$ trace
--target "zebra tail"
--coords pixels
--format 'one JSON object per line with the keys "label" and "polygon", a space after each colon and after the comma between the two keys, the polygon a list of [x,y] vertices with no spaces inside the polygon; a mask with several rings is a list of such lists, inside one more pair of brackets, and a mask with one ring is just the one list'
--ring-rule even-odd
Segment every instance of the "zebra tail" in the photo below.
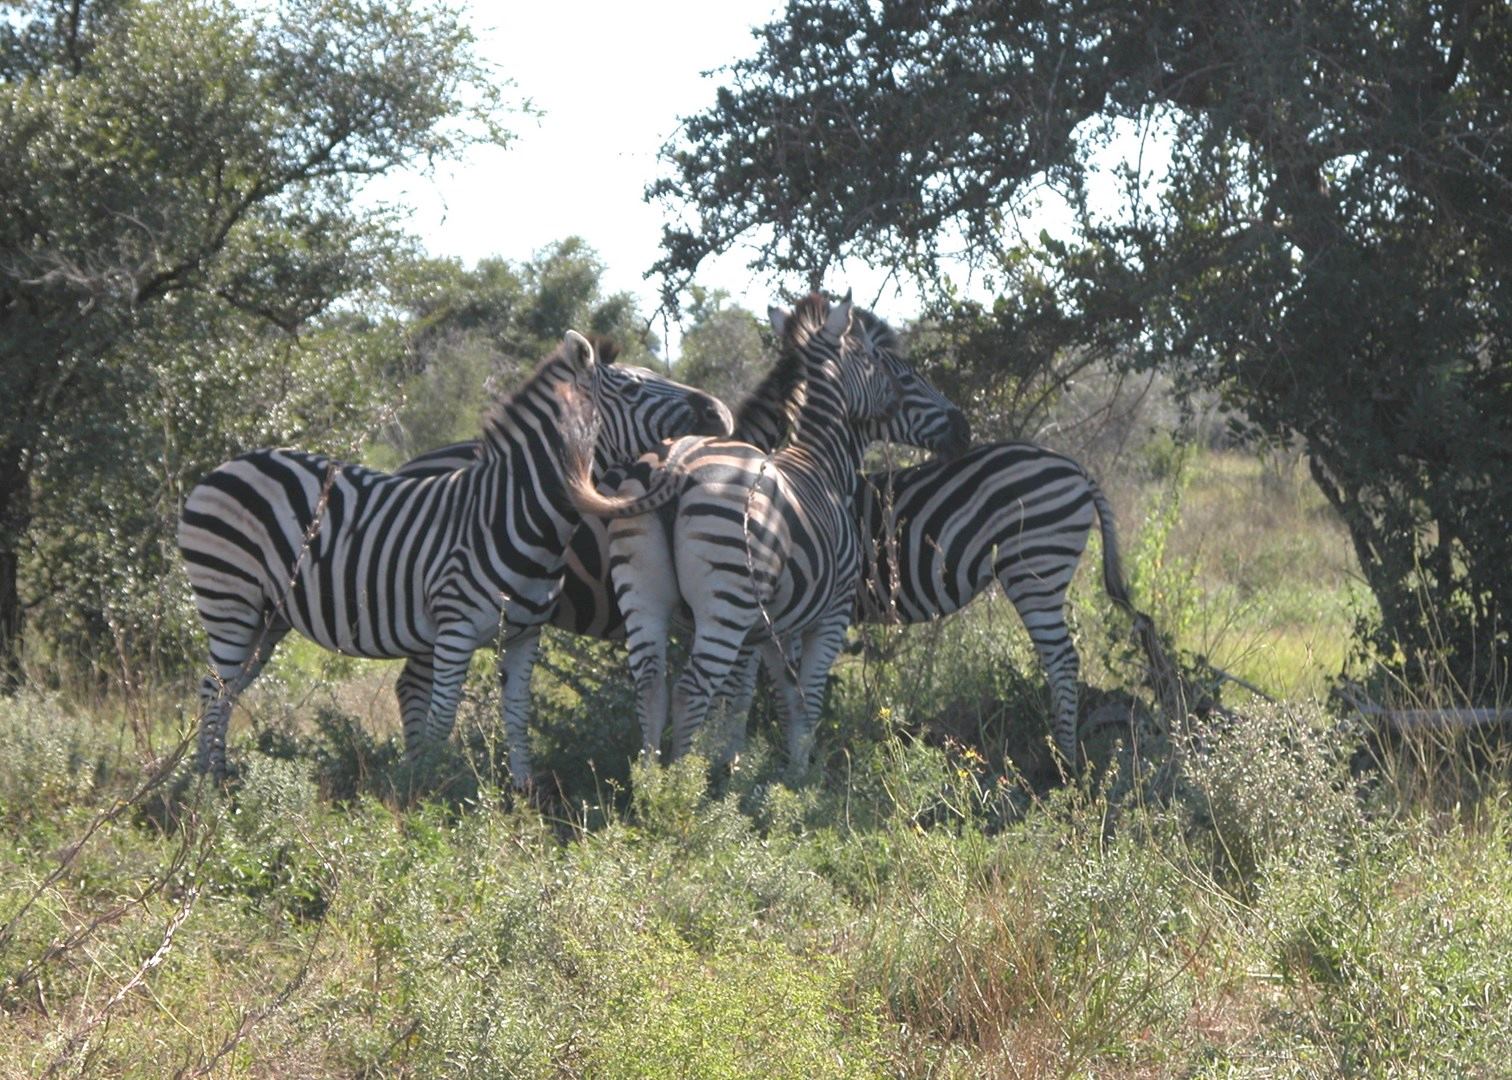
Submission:
{"label": "zebra tail", "polygon": [[1116,527],[1111,506],[1096,482],[1089,476],[1087,480],[1099,521],[1102,540],[1103,570],[1105,589],[1110,597],[1120,608],[1133,615],[1137,615],[1123,573],[1118,544]]}
{"label": "zebra tail", "polygon": [[574,389],[565,386],[557,391],[562,403],[561,424],[564,476],[569,499],[580,514],[604,518],[626,518],[650,513],[672,501],[680,491],[675,469],[668,467],[658,468],[648,489],[640,495],[612,496],[600,493],[592,475],[598,420],[590,403]]}
{"label": "zebra tail", "polygon": [[1169,732],[1185,733],[1188,703],[1194,700],[1193,693],[1162,641],[1151,616],[1134,608],[1123,574],[1117,548],[1116,530],[1110,506],[1097,484],[1087,477],[1102,531],[1105,589],[1114,602],[1132,617],[1134,634],[1147,660],[1147,678],[1154,691]]}

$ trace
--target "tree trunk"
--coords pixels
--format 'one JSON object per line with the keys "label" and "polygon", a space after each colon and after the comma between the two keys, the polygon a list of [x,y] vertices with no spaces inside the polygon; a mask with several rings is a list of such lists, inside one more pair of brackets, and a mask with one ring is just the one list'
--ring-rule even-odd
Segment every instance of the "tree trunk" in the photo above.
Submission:
{"label": "tree trunk", "polygon": [[23,636],[23,613],[19,589],[19,565],[22,542],[30,522],[30,499],[29,476],[20,468],[20,453],[8,447],[0,456],[0,693],[10,693],[19,687],[21,676],[21,648]]}

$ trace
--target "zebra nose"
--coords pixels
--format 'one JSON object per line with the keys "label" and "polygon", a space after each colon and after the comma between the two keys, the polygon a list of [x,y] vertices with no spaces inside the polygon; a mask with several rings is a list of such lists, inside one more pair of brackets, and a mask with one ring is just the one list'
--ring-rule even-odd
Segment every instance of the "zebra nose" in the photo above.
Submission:
{"label": "zebra nose", "polygon": [[719,398],[706,394],[692,396],[691,403],[695,426],[694,434],[724,437],[733,433],[734,425],[732,413]]}
{"label": "zebra nose", "polygon": [[938,451],[941,455],[948,458],[958,457],[968,449],[970,444],[970,424],[963,412],[955,408],[949,415],[947,432]]}

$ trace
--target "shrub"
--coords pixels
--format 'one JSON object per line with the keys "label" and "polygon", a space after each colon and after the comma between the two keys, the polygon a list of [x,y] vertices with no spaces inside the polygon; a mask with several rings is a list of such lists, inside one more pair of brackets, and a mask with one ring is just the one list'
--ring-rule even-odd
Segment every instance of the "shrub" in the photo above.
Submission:
{"label": "shrub", "polygon": [[1293,860],[1310,864],[1335,857],[1349,839],[1366,827],[1349,767],[1354,741],[1348,728],[1339,728],[1317,710],[1258,705],[1234,718],[1194,725],[1198,749],[1187,761],[1186,799],[1204,841],[1210,845],[1216,876],[1242,890],[1275,860]]}

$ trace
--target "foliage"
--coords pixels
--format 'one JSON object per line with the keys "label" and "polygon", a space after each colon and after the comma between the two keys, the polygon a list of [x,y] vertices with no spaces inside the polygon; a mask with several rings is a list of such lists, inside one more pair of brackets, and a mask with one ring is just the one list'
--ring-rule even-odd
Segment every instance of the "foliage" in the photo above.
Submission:
{"label": "foliage", "polygon": [[[352,197],[363,179],[397,167],[447,156],[480,139],[503,140],[496,118],[504,100],[473,52],[472,38],[453,8],[405,0],[297,0],[249,9],[211,0],[60,2],[29,3],[0,22],[0,342],[7,392],[0,404],[0,678],[14,679],[22,609],[37,599],[18,591],[21,556],[31,551],[55,503],[68,503],[76,535],[100,530],[100,501],[131,505],[125,532],[138,530],[147,505],[160,516],[173,489],[143,475],[161,455],[170,471],[201,464],[190,430],[163,430],[149,406],[165,396],[186,397],[186,360],[195,357],[209,387],[262,377],[246,354],[283,352],[288,406],[299,410],[343,390],[314,413],[347,423],[366,406],[338,384],[342,374],[366,381],[354,357],[365,344],[323,336],[338,301],[356,302],[379,281],[401,239],[388,213],[356,211]],[[138,475],[103,479],[130,454]],[[285,431],[275,416],[260,433]],[[301,339],[276,345],[274,331]],[[74,504],[76,487],[91,497]],[[224,364],[217,345],[234,352]]]}
{"label": "foliage", "polygon": [[696,286],[692,290],[692,301],[686,312],[688,326],[682,337],[677,373],[680,380],[707,390],[734,408],[765,377],[771,362],[765,340],[766,324],[742,308],[728,304],[729,295],[721,290],[707,291]]}
{"label": "foliage", "polygon": [[[797,791],[737,771],[724,795],[709,792],[703,761],[636,768],[630,804],[598,806],[595,821],[544,818],[483,784],[464,802],[396,798],[397,762],[370,759],[374,784],[334,802],[318,783],[345,735],[330,721],[278,754],[252,757],[229,792],[175,780],[133,807],[143,740],[170,746],[172,728],[124,725],[109,711],[26,694],[0,703],[0,735],[19,751],[0,764],[0,814],[13,841],[0,856],[0,1057],[15,1071],[153,1076],[181,1069],[245,1075],[877,1077],[1246,1073],[1470,1075],[1499,1069],[1512,1015],[1512,774],[1505,750],[1486,759],[1453,752],[1442,764],[1477,781],[1478,795],[1458,808],[1409,783],[1357,783],[1348,766],[1354,734],[1312,709],[1256,710],[1202,733],[1201,750],[1169,803],[1070,788],[1005,813],[978,757],[885,736],[855,744],[852,765]],[[143,990],[115,999],[102,991],[142,972]],[[1387,752],[1395,770],[1412,770],[1416,756]]]}
{"label": "foliage", "polygon": [[[131,682],[175,669],[198,649],[199,630],[174,541],[179,509],[188,489],[218,463],[253,446],[302,445],[348,459],[356,457],[363,437],[389,412],[392,387],[381,373],[402,343],[396,326],[385,321],[359,326],[322,319],[295,339],[246,317],[208,311],[191,295],[164,299],[168,321],[145,328],[116,354],[132,358],[116,370],[111,389],[119,404],[101,416],[96,402],[71,399],[59,404],[57,436],[32,473],[37,491],[61,493],[36,505],[32,518],[32,539],[21,568],[29,589],[33,666],[57,681],[88,673]],[[180,336],[191,326],[202,336],[192,340]]]}
{"label": "foliage", "polygon": [[394,374],[402,378],[404,403],[383,433],[379,452],[382,465],[396,466],[416,454],[477,435],[480,415],[491,394],[519,385],[540,359],[555,349],[568,329],[613,338],[624,363],[644,366],[653,362],[658,344],[629,293],[604,294],[601,282],[605,268],[596,253],[579,238],[573,236],[545,248],[522,264],[499,258],[483,259],[469,271],[453,260],[414,260],[391,286],[392,298],[404,318],[409,347],[405,362]]}
{"label": "foliage", "polygon": [[[1505,212],[1512,168],[1512,20],[1505,5],[1251,0],[1226,3],[1129,4],[1084,0],[1065,5],[873,4],[855,0],[804,0],[762,31],[756,54],[732,68],[713,108],[690,118],[666,154],[670,174],[650,191],[684,218],[666,228],[661,269],[672,294],[683,288],[705,256],[753,239],[761,267],[819,275],[841,255],[899,269],[928,287],[946,281],[941,253],[963,247],[988,288],[1017,294],[992,317],[1044,356],[1075,346],[1173,374],[1182,389],[1218,392],[1253,432],[1277,443],[1302,439],[1313,475],[1348,529],[1382,617],[1366,639],[1409,685],[1431,678],[1471,698],[1493,697],[1512,679],[1509,493],[1512,215]],[[1022,241],[1012,226],[1048,183],[1075,219],[1071,235]]]}

